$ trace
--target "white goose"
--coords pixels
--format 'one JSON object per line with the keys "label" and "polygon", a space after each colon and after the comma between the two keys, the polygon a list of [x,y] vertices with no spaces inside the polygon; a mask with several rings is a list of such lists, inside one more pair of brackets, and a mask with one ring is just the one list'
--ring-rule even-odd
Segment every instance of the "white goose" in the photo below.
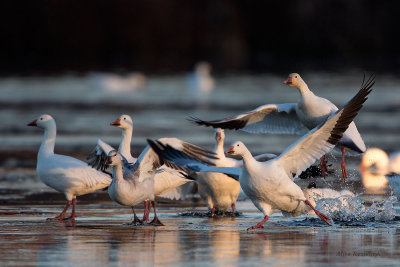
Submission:
{"label": "white goose", "polygon": [[391,187],[400,200],[400,180],[397,174],[400,174],[400,152],[393,153],[388,156],[386,152],[379,148],[370,148],[363,154],[361,162],[359,167],[361,175],[363,185],[368,191],[375,192],[379,192],[379,188],[381,193],[385,189],[388,183],[390,183]]}
{"label": "white goose", "polygon": [[393,153],[388,156],[386,152],[379,148],[370,148],[363,154],[360,166],[361,171],[368,169],[373,172],[377,174],[400,174],[400,152]]}
{"label": "white goose", "polygon": [[[110,150],[104,163],[113,167],[113,180],[108,189],[109,197],[119,204],[131,207],[134,215],[132,224],[143,223],[138,218],[133,208],[137,204],[144,201],[152,201],[154,210],[154,220],[149,224],[158,225],[162,225],[157,217],[154,199],[155,193],[154,178],[157,169],[165,163],[171,167],[181,170],[182,168],[160,159],[158,155],[147,145],[134,164],[127,164],[125,159],[119,153],[114,150]],[[214,153],[209,152],[189,143],[187,143],[175,138],[162,138],[160,141],[176,148],[194,157],[198,160],[212,164],[207,158],[215,158]],[[146,223],[149,215],[146,208],[144,219]]]}
{"label": "white goose", "polygon": [[[238,181],[233,179],[222,173],[210,172],[202,172],[198,174],[198,190],[199,194],[204,201],[206,203],[212,214],[215,214],[215,210],[220,211],[227,211],[231,207],[233,213],[235,213],[235,204],[240,192],[240,185]],[[218,167],[241,167],[241,161],[226,157],[224,153],[224,144],[225,134],[223,129],[219,128],[215,130],[215,139],[217,142],[213,152],[215,152],[218,158],[212,162]]]}
{"label": "white goose", "polygon": [[[186,190],[180,186],[195,180],[183,172],[172,169],[162,165],[157,171],[154,177],[154,195],[170,199],[184,199],[186,195]],[[131,144],[133,129],[133,120],[129,115],[123,114],[116,120],[110,123],[110,125],[122,129],[122,138],[119,146],[118,151],[125,160],[125,164],[130,164],[134,163],[138,160],[131,155]],[[103,157],[103,162],[105,157],[111,150],[115,150],[110,146],[101,140],[97,140],[96,155],[89,156],[89,160],[92,157]],[[145,215],[143,220],[147,221],[151,206],[149,202],[145,201]],[[98,167],[104,166],[104,164],[93,164],[94,167]],[[95,159],[94,162],[101,163],[101,159]],[[129,168],[124,168],[124,174],[127,175],[125,171],[129,171]]]}
{"label": "white goose", "polygon": [[84,162],[69,156],[55,154],[54,150],[56,135],[56,121],[49,115],[45,114],[29,123],[28,126],[35,126],[44,129],[44,138],[39,149],[37,163],[37,172],[41,181],[50,187],[64,194],[67,200],[64,210],[56,218],[49,218],[49,220],[63,220],[67,211],[72,203],[72,214],[66,219],[73,220],[76,216],[76,197],[82,195],[94,192],[94,191],[108,187],[112,180],[110,175],[100,172],[89,166]]}
{"label": "white goose", "polygon": [[[212,214],[215,214],[215,210],[222,211],[227,211],[231,207],[233,214],[235,211],[236,201],[240,192],[240,185],[238,181],[222,173],[212,172],[200,172],[198,175],[198,192],[210,210]],[[242,168],[243,164],[242,160],[238,160],[226,157],[224,151],[224,147],[225,133],[223,129],[217,128],[215,131],[215,136],[216,144],[213,151],[218,158],[212,161],[216,167],[233,167]],[[255,157],[258,161],[266,161],[277,156],[273,154],[262,154]]]}
{"label": "white goose", "polygon": [[[220,120],[208,121],[204,121],[197,118],[192,118],[193,121],[200,125],[211,126],[215,128],[238,129],[252,133],[266,133],[295,134],[302,135],[317,126],[338,110],[338,108],[328,100],[314,95],[310,90],[298,73],[292,73],[284,83],[298,89],[301,97],[299,103],[271,104],[263,105],[251,111],[233,117]],[[366,148],[354,122],[352,122],[337,145],[341,147],[342,153],[342,174],[345,179],[347,176],[344,159],[345,148],[349,148],[359,153],[365,152]],[[321,166],[323,177],[327,171],[324,154],[321,159]],[[372,76],[365,84],[367,86],[375,84]]]}
{"label": "white goose", "polygon": [[[317,159],[334,148],[342,137],[344,133],[361,108],[371,90],[372,84],[362,87],[355,97],[343,108],[332,115],[322,124],[312,130],[289,147],[278,157],[266,162],[259,162],[252,156],[250,152],[242,142],[237,142],[227,149],[226,154],[239,155],[243,158],[243,169],[233,168],[210,167],[199,164],[192,163],[193,169],[197,170],[220,171],[234,176],[239,174],[239,179],[242,189],[255,205],[264,215],[264,219],[256,225],[247,229],[262,228],[264,223],[268,220],[270,215],[275,208],[288,213],[294,213],[302,201],[307,205],[323,220],[329,224],[329,218],[315,209],[313,205],[306,199],[302,190],[292,181],[296,177]],[[180,154],[176,151],[171,151],[171,147],[165,146],[163,149],[155,150],[161,157],[172,161],[177,164],[184,164],[190,167],[190,158]]]}

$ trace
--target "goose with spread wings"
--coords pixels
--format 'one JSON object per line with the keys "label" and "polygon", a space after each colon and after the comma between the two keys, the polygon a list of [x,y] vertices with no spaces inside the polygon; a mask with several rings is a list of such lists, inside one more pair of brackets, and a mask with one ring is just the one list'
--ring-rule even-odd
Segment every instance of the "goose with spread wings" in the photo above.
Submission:
{"label": "goose with spread wings", "polygon": [[[154,179],[154,195],[169,199],[185,199],[188,188],[182,186],[189,182],[193,182],[194,178],[189,176],[182,171],[178,171],[172,168],[165,166],[161,166],[156,172]],[[129,173],[129,166],[137,161],[137,158],[133,157],[131,153],[131,144],[133,129],[133,121],[130,115],[123,114],[114,121],[112,121],[109,125],[122,129],[122,137],[119,145],[118,150],[123,159],[123,163],[125,166],[124,170],[125,174]],[[107,167],[104,163],[106,157],[110,151],[115,149],[100,139],[97,142],[95,149],[88,157],[89,163],[90,165],[104,170]],[[145,212],[143,220],[147,221],[151,206],[150,202],[145,201]]]}
{"label": "goose with spread wings", "polygon": [[[143,223],[137,217],[133,207],[139,203],[147,200],[153,204],[154,212],[154,220],[149,224],[158,225],[162,225],[157,216],[156,212],[156,208],[154,200],[155,194],[154,177],[160,167],[164,164],[179,171],[187,171],[184,166],[179,166],[165,160],[160,159],[158,155],[152,150],[150,146],[146,146],[135,163],[133,164],[126,163],[124,157],[115,150],[108,151],[104,164],[112,166],[112,174],[113,178],[112,182],[108,188],[108,192],[111,199],[121,205],[132,207],[134,217],[132,224]],[[216,159],[215,154],[194,145],[175,138],[162,138],[160,141],[182,151],[185,155],[189,155],[206,164],[212,164],[209,159]],[[145,214],[145,223],[150,215]]]}
{"label": "goose with spread wings", "polygon": [[323,123],[309,132],[286,149],[280,156],[265,162],[260,162],[255,159],[250,152],[242,142],[236,142],[224,152],[228,154],[241,156],[243,160],[243,169],[235,168],[210,167],[200,163],[196,163],[193,159],[184,154],[177,151],[170,146],[157,143],[150,144],[155,147],[154,151],[160,155],[160,156],[177,164],[183,164],[188,167],[193,166],[193,169],[200,171],[219,171],[230,175],[239,179],[240,184],[243,190],[253,203],[264,215],[264,219],[256,225],[247,229],[263,228],[263,224],[268,220],[274,208],[289,213],[294,213],[302,201],[307,205],[324,221],[329,224],[330,218],[316,210],[314,206],[306,199],[303,192],[299,186],[293,182],[293,179],[323,155],[333,149],[341,139],[343,135],[367,99],[368,94],[372,91],[370,87],[362,87],[358,93],[344,107],[333,114]]}
{"label": "goose with spread wings", "polygon": [[[298,88],[300,95],[300,101],[297,103],[273,104],[267,104],[259,107],[251,111],[232,117],[219,120],[207,121],[192,117],[191,120],[200,125],[211,126],[215,128],[219,128],[241,130],[252,133],[261,133],[292,134],[303,135],[324,121],[338,110],[336,106],[328,100],[324,98],[316,96],[308,87],[298,73],[292,73],[284,83],[289,86]],[[337,145],[341,147],[342,155],[342,172],[343,178],[347,178],[347,173],[344,158],[346,147],[358,153],[363,153],[366,149],[364,142],[360,135],[354,122],[352,122]],[[362,88],[371,88],[374,83],[374,76],[371,76],[367,81],[363,80]],[[323,176],[326,177],[327,168],[323,154],[320,162]]]}

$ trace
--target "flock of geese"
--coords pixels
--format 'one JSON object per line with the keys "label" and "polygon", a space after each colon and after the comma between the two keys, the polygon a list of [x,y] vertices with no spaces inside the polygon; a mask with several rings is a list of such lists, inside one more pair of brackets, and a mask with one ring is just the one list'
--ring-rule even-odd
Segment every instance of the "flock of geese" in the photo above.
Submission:
{"label": "flock of geese", "polygon": [[[328,224],[332,223],[329,217],[315,209],[315,201],[295,183],[294,179],[319,159],[323,177],[328,173],[324,155],[337,146],[342,152],[342,170],[343,178],[347,177],[344,154],[346,148],[362,154],[366,151],[366,147],[353,121],[365,102],[375,82],[373,76],[363,81],[360,89],[346,105],[339,109],[328,100],[314,95],[298,73],[291,74],[284,83],[299,90],[301,97],[299,103],[272,104],[264,105],[254,110],[229,118],[219,120],[207,121],[192,117],[191,120],[200,125],[215,127],[215,149],[211,151],[176,138],[161,138],[157,140],[147,140],[148,144],[137,159],[131,155],[131,145],[133,122],[129,115],[123,115],[109,125],[122,129],[122,138],[118,150],[99,139],[94,150],[88,157],[88,163],[69,156],[54,153],[56,134],[56,122],[52,116],[45,114],[30,122],[27,126],[35,126],[44,129],[44,137],[39,149],[37,161],[37,173],[43,183],[64,194],[67,201],[65,208],[59,215],[48,220],[75,220],[77,197],[102,189],[107,189],[111,199],[119,204],[133,208],[133,225],[163,225],[157,216],[155,198],[157,196],[173,199],[184,198],[189,187],[184,184],[195,181],[198,186],[198,192],[213,215],[217,211],[236,211],[235,204],[241,189],[264,216],[263,220],[248,229],[261,228],[275,209],[282,211],[283,215],[296,216],[306,213],[315,214]],[[274,133],[303,135],[297,141],[283,151],[279,156],[272,154],[263,154],[254,157],[243,142],[235,142],[224,151],[225,129],[239,129],[253,133]],[[375,156],[371,156],[361,163],[362,168],[377,168],[389,173],[397,163],[390,164],[389,158],[386,165],[381,167],[372,162]],[[141,219],[135,214],[134,206],[144,201],[144,213]],[[342,193],[329,189],[314,189],[314,194],[332,191],[334,196],[338,196]],[[154,219],[149,223],[149,217],[152,206],[154,211]],[[66,218],[67,211],[72,204],[72,211],[70,216]],[[241,160],[234,159],[228,155],[237,155]],[[109,168],[113,170],[111,174],[105,171]]]}

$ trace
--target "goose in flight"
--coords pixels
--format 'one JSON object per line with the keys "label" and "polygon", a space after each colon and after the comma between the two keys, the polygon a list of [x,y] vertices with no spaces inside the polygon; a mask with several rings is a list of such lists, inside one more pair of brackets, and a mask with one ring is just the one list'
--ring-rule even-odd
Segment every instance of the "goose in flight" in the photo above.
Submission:
{"label": "goose in flight", "polygon": [[[47,220],[61,220],[63,219],[74,220],[76,216],[75,210],[77,201],[76,197],[94,192],[94,191],[108,187],[112,180],[110,175],[92,168],[86,163],[70,156],[55,154],[54,151],[56,136],[56,123],[53,117],[47,114],[43,114],[28,124],[28,126],[35,126],[44,129],[44,137],[39,150],[37,160],[37,173],[42,182],[48,186],[64,194],[67,200],[64,210],[56,217]],[[65,218],[66,212],[72,204],[72,211],[70,217]]]}
{"label": "goose in flight", "polygon": [[[300,95],[300,101],[297,103],[273,104],[267,104],[259,107],[251,111],[232,117],[219,120],[207,121],[192,117],[191,120],[200,125],[211,126],[215,128],[219,128],[241,130],[252,133],[298,134],[303,135],[324,121],[339,109],[327,99],[316,96],[308,87],[298,73],[292,73],[284,83],[289,86],[298,88]],[[359,153],[365,152],[366,147],[357,129],[356,125],[352,122],[341,139],[338,144],[342,152],[342,174],[345,179],[347,175],[344,158],[345,154],[345,148],[348,148]],[[362,87],[369,88],[373,86],[374,82],[374,76],[372,76],[364,83],[365,79],[363,80]],[[320,161],[323,176],[325,177],[327,170],[324,154]]]}
{"label": "goose in flight", "polygon": [[171,161],[179,165],[181,164],[198,171],[211,171],[222,172],[238,179],[243,190],[253,203],[264,215],[264,219],[256,225],[247,229],[263,228],[263,224],[268,220],[274,208],[289,213],[295,213],[301,202],[303,202],[307,205],[324,221],[329,224],[330,218],[315,209],[315,208],[305,196],[300,187],[292,181],[297,176],[314,162],[323,155],[333,149],[342,138],[344,133],[360,110],[363,104],[367,100],[367,96],[371,91],[372,84],[368,86],[363,86],[360,90],[344,107],[333,114],[324,122],[310,131],[286,149],[280,156],[265,162],[259,162],[253,157],[251,153],[242,142],[236,142],[226,150],[225,154],[240,155],[243,160],[243,169],[235,168],[211,167],[200,163],[196,163],[192,158],[169,146],[158,143],[154,144],[150,143],[154,149],[161,157]]}

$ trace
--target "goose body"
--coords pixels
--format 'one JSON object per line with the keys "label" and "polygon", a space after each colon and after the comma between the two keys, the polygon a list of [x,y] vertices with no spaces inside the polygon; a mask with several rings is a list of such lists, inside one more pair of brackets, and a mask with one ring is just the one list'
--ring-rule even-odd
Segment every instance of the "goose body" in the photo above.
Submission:
{"label": "goose body", "polygon": [[44,137],[38,153],[37,166],[37,172],[41,181],[48,186],[64,194],[67,200],[67,205],[63,212],[58,216],[52,219],[62,219],[65,217],[65,213],[71,204],[73,204],[73,210],[70,219],[74,219],[75,215],[76,197],[93,192],[97,190],[105,188],[109,186],[111,182],[111,178],[109,175],[99,171],[87,165],[86,163],[75,158],[63,155],[55,154],[54,149],[56,137],[56,125],[55,120],[49,115],[45,114],[28,124],[30,126],[35,126],[44,129]]}
{"label": "goose body", "polygon": [[[223,173],[209,172],[202,172],[198,174],[198,190],[199,194],[213,214],[217,211],[226,211],[232,208],[232,212],[235,212],[235,204],[240,192],[240,183]],[[216,129],[215,134],[216,144],[213,152],[219,157],[212,162],[218,167],[237,167],[241,166],[241,161],[226,157],[224,153],[224,144],[225,134],[223,129]]]}
{"label": "goose body", "polygon": [[[289,86],[297,88],[300,94],[300,99],[298,103],[272,104],[267,104],[259,107],[253,110],[233,117],[220,120],[208,121],[192,118],[193,121],[200,125],[211,126],[216,128],[233,129],[240,129],[252,133],[298,134],[303,135],[323,122],[329,117],[339,110],[337,107],[327,99],[316,96],[308,87],[298,73],[292,73],[284,83]],[[351,149],[359,153],[365,152],[366,147],[357,129],[356,125],[352,121],[340,140],[337,145],[342,148],[342,168],[343,178],[347,177],[347,174],[344,161],[344,156],[345,148]],[[321,163],[323,170],[323,174],[325,177],[326,167],[325,162],[323,156]],[[365,85],[373,84],[373,79],[369,79]]]}
{"label": "goose body", "polygon": [[[243,190],[253,203],[264,215],[264,219],[256,225],[247,229],[262,228],[264,223],[268,220],[273,209],[278,209],[285,212],[292,213],[296,212],[297,206],[302,202],[309,206],[321,219],[328,223],[330,219],[325,215],[316,210],[309,200],[307,200],[302,190],[293,181],[298,175],[312,164],[317,159],[334,148],[342,137],[344,133],[361,108],[371,90],[373,83],[366,83],[359,91],[345,106],[327,119],[324,123],[313,129],[286,149],[281,155],[266,162],[260,162],[255,159],[245,145],[241,142],[237,142],[227,149],[225,153],[235,155],[241,156],[243,160],[243,169],[234,168],[208,167],[204,167],[200,164],[193,167],[198,171],[202,170],[219,168],[217,171],[232,175],[239,175],[239,181]],[[168,147],[162,151],[155,151],[162,157],[173,161],[177,164],[187,164],[187,160],[176,151],[168,151]]]}

